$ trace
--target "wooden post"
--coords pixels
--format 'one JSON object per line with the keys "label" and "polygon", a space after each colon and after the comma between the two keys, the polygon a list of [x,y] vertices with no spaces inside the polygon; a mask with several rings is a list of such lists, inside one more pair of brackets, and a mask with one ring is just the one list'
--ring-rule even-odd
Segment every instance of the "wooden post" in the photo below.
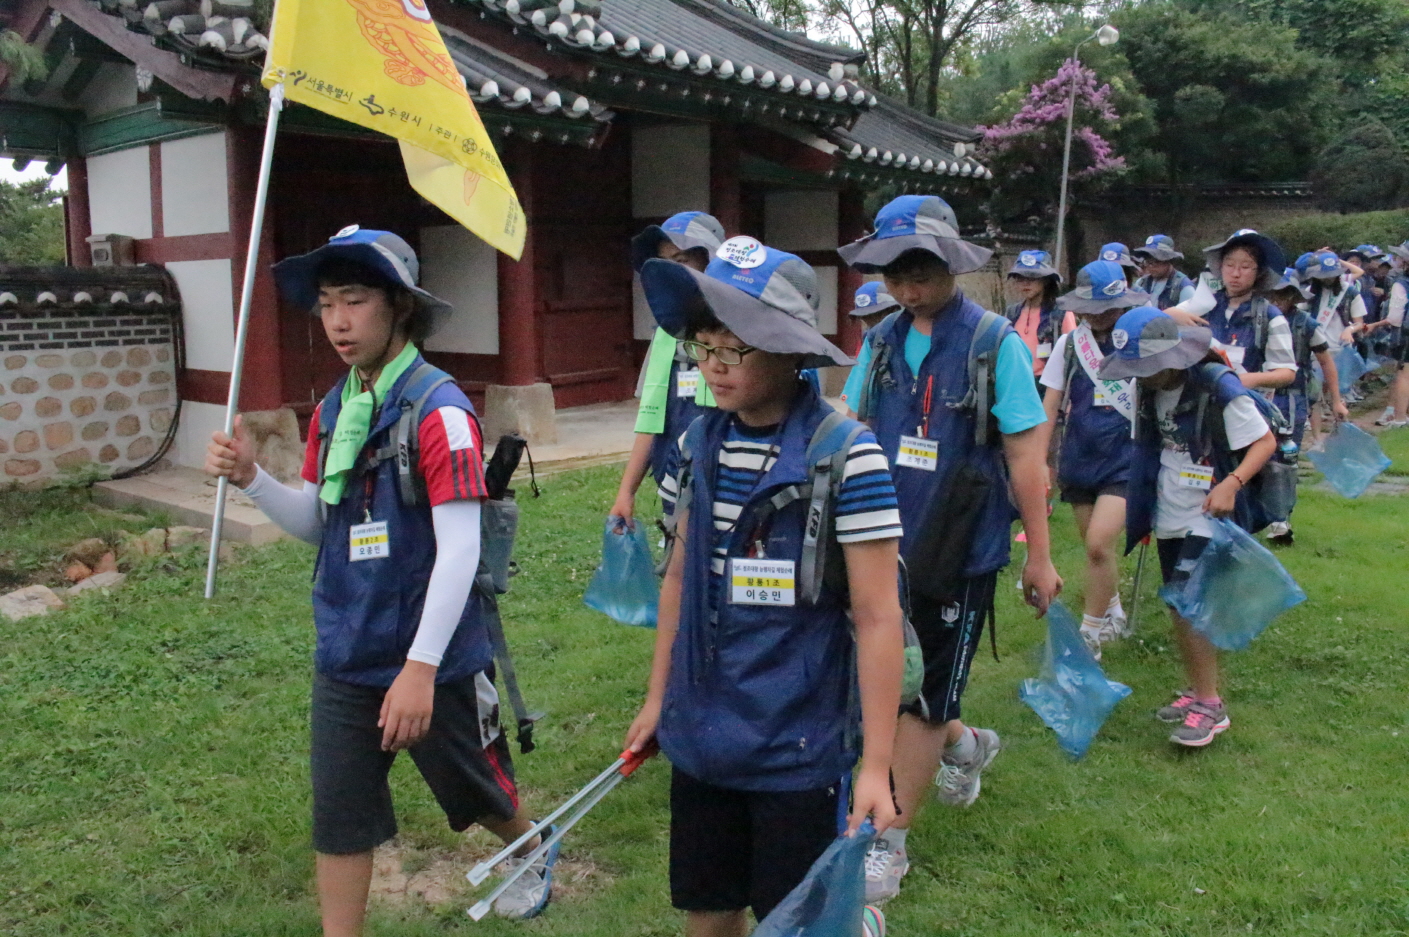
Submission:
{"label": "wooden post", "polygon": [[497,254],[498,286],[500,383],[509,386],[532,385],[540,380],[540,354],[536,304],[537,296],[533,243],[534,225],[533,200],[533,148],[523,140],[513,139],[504,148],[511,181],[520,200],[529,229],[521,259],[516,261],[501,252]]}
{"label": "wooden post", "polygon": [[80,155],[67,158],[68,195],[65,200],[65,226],[68,254],[71,265],[77,267],[91,267],[91,251],[86,239],[92,234],[86,159]]}
{"label": "wooden post", "polygon": [[[267,207],[260,239],[260,263],[255,277],[245,361],[246,380],[241,385],[240,410],[245,411],[262,411],[279,409],[287,403],[283,381],[281,328],[278,298],[271,267],[275,260],[274,233],[279,207],[271,201]],[[232,250],[231,271],[243,271],[248,250],[248,240],[237,235],[250,229],[258,182],[263,141],[263,129],[232,124],[226,131],[227,185]],[[240,298],[240,282],[232,282],[237,309]]]}
{"label": "wooden post", "polygon": [[719,221],[728,235],[735,235],[741,231],[743,222],[742,213],[739,164],[740,144],[737,128],[730,124],[713,123],[710,128],[710,192],[711,212]]}
{"label": "wooden post", "polygon": [[[863,276],[848,265],[842,264],[839,270],[838,283],[838,342],[843,351],[853,355],[858,349],[864,330],[863,323],[857,318],[849,315],[856,290],[865,282]],[[865,235],[869,229],[864,207],[864,193],[859,189],[848,187],[839,193],[839,239],[841,244],[850,243]]]}

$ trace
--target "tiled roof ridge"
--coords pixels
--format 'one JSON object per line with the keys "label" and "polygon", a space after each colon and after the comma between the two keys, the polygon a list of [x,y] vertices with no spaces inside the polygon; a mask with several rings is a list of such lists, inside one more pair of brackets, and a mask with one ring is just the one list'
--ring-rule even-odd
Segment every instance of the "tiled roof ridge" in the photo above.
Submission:
{"label": "tiled roof ridge", "polygon": [[677,5],[698,7],[702,15],[724,20],[741,22],[767,35],[771,41],[785,48],[816,53],[823,62],[839,61],[845,64],[855,64],[865,59],[864,51],[831,44],[812,39],[804,34],[788,30],[757,17],[748,11],[724,0],[673,0]]}

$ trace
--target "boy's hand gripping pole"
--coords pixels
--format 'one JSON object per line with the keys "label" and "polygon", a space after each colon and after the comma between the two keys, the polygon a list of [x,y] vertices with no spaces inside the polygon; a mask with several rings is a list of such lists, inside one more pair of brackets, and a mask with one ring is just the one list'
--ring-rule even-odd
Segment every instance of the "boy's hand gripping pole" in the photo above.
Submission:
{"label": "boy's hand gripping pole", "polygon": [[643,763],[660,750],[653,738],[642,751],[635,753],[626,750],[616,761],[559,807],[491,858],[476,865],[466,876],[473,886],[482,883],[499,863],[511,857],[518,849],[551,826],[553,822],[606,784],[608,790],[633,772]]}

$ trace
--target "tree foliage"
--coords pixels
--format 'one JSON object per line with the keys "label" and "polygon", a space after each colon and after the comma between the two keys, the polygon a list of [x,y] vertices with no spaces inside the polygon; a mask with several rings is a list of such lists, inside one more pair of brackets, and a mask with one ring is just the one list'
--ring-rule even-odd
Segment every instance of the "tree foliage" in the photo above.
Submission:
{"label": "tree foliage", "polygon": [[0,263],[30,265],[62,264],[65,260],[65,236],[61,195],[50,189],[51,179],[46,178],[16,183],[0,182]]}
{"label": "tree foliage", "polygon": [[1339,212],[1366,212],[1402,206],[1409,202],[1409,161],[1391,131],[1382,123],[1372,118],[1355,125],[1319,153],[1311,178],[1318,200],[1328,210]]}
{"label": "tree foliage", "polygon": [[1409,209],[1351,214],[1314,214],[1289,219],[1266,227],[1264,232],[1278,241],[1292,257],[1328,245],[1344,249],[1362,243],[1370,243],[1382,245],[1397,244],[1409,239]]}

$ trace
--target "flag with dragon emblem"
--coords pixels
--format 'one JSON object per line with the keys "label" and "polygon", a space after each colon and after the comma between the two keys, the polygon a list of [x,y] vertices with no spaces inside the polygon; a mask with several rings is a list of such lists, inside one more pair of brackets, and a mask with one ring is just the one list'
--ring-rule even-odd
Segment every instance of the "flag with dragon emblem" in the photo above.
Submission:
{"label": "flag with dragon emblem", "polygon": [[525,241],[525,220],[514,190],[423,0],[277,0],[263,83],[267,88],[282,82],[288,99],[398,139],[410,183],[422,195],[486,242],[518,260]]}

